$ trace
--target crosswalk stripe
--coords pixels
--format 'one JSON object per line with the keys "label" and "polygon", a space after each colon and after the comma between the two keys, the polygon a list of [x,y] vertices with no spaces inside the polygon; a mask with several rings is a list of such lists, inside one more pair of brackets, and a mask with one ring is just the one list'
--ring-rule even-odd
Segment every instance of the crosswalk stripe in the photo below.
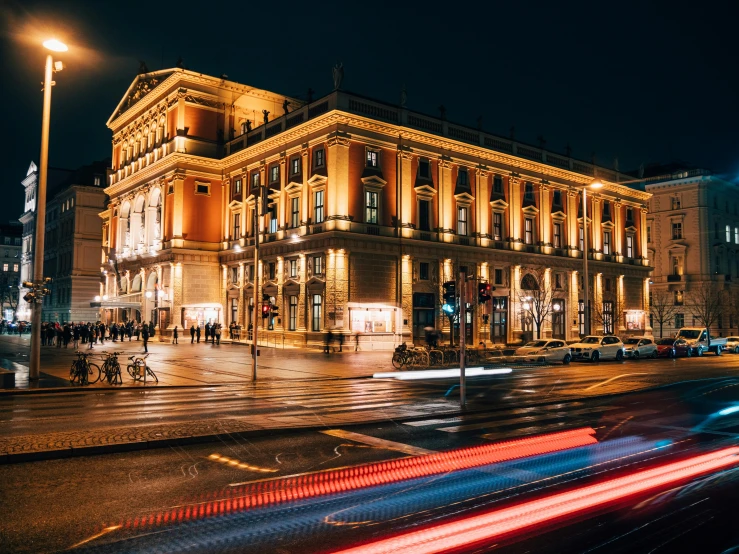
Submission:
{"label": "crosswalk stripe", "polygon": [[393,441],[378,438],[362,434],[339,429],[333,429],[320,431],[321,433],[336,437],[391,450],[397,451],[411,455],[421,455],[434,453],[435,451],[425,449]]}

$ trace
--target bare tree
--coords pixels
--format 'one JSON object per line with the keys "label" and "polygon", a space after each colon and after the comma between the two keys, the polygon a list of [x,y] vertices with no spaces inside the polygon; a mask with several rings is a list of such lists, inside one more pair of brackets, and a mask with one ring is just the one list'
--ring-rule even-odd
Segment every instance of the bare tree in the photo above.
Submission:
{"label": "bare tree", "polygon": [[543,325],[551,316],[553,310],[554,290],[552,286],[551,281],[548,277],[546,268],[524,268],[522,272],[524,276],[521,282],[521,286],[518,291],[519,300],[525,317],[530,317],[535,327],[536,334],[536,338],[540,340]]}
{"label": "bare tree", "polygon": [[10,308],[15,315],[18,305],[19,291],[18,286],[12,286],[12,285],[2,289],[0,292],[0,308],[4,315],[4,311],[6,307]]}
{"label": "bare tree", "polygon": [[620,323],[624,321],[625,311],[625,305],[623,301],[617,298],[612,294],[604,294],[600,302],[593,302],[591,305],[591,317],[594,324],[602,328],[604,334],[609,335],[615,334],[619,328]]}
{"label": "bare tree", "polygon": [[680,309],[675,303],[675,297],[666,290],[653,291],[651,296],[650,311],[654,319],[659,325],[659,337],[663,338],[663,325],[672,321],[675,315]]}
{"label": "bare tree", "polygon": [[718,320],[722,313],[726,308],[726,294],[724,290],[719,288],[712,282],[705,282],[690,291],[688,308],[690,312],[696,319],[700,326],[710,329]]}

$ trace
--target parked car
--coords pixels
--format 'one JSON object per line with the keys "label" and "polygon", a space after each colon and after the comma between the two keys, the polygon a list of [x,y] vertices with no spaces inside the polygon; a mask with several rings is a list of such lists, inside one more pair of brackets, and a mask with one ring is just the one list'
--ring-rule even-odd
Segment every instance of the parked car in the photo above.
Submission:
{"label": "parked car", "polygon": [[684,327],[677,333],[677,337],[685,340],[691,348],[693,355],[702,356],[704,352],[711,351],[717,355],[721,355],[723,350],[726,346],[727,342],[727,338],[717,338],[710,335],[709,329],[697,327]]}
{"label": "parked car", "polygon": [[729,352],[735,353],[739,354],[739,336],[730,336],[732,337],[727,337],[727,341],[725,349]]}
{"label": "parked car", "polygon": [[601,359],[606,359],[611,358],[620,361],[624,359],[624,344],[617,336],[586,336],[580,342],[570,345],[573,359],[578,359],[589,360],[595,362]]}
{"label": "parked car", "polygon": [[639,358],[657,358],[657,346],[652,338],[646,337],[630,337],[623,341],[624,345],[624,352],[626,357]]}
{"label": "parked car", "polygon": [[673,337],[669,337],[656,340],[657,352],[657,357],[667,357],[672,358],[680,356],[692,356],[692,350],[684,339],[678,339]]}
{"label": "parked car", "polygon": [[521,347],[515,351],[515,355],[524,357],[525,361],[540,362],[560,362],[564,364],[569,364],[572,358],[570,347],[562,340],[552,339],[547,340],[542,340],[532,341]]}

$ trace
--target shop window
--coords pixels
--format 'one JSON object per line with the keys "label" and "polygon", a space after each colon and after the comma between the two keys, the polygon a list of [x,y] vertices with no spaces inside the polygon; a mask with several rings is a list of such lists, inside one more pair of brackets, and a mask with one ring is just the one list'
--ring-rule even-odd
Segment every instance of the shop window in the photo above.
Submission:
{"label": "shop window", "polygon": [[353,332],[366,334],[375,333],[394,333],[395,312],[391,309],[365,308],[350,308],[351,328]]}

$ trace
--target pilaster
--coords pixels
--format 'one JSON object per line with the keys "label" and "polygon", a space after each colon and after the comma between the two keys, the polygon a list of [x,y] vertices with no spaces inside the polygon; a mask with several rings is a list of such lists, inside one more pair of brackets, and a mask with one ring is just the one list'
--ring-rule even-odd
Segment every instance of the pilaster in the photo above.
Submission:
{"label": "pilaster", "polygon": [[184,200],[184,186],[185,172],[182,170],[175,170],[173,177],[173,183],[174,187],[172,211],[171,211],[173,235],[173,246],[177,247],[182,245],[183,237],[183,222]]}
{"label": "pilaster", "polygon": [[[522,210],[520,187],[520,179],[512,174],[509,178],[509,230],[510,238],[516,242],[521,242],[521,208]],[[520,328],[520,320],[518,324]]]}
{"label": "pilaster", "polygon": [[327,167],[328,177],[326,187],[326,219],[340,217],[336,222],[336,228],[343,229],[348,226],[348,221],[343,219],[349,216],[348,198],[349,176],[349,135],[339,131],[329,134],[327,142]]}
{"label": "pilaster", "polygon": [[297,331],[302,332],[306,332],[307,328],[307,315],[309,312],[307,308],[306,283],[307,277],[307,262],[305,256],[302,252],[299,256],[299,266],[298,270],[299,280],[299,296],[298,300]]}
{"label": "pilaster", "polygon": [[285,305],[283,292],[284,280],[284,258],[278,255],[277,260],[276,274],[277,288],[277,295],[275,299],[275,305],[279,308],[277,320],[273,324],[274,331],[282,332],[285,327],[283,322],[287,314]]}
{"label": "pilaster", "polygon": [[619,255],[618,261],[621,261],[621,256],[623,256],[623,237],[624,227],[622,221],[622,204],[617,201],[614,205],[614,252]]}
{"label": "pilaster", "polygon": [[551,233],[552,229],[551,214],[551,197],[550,188],[547,184],[543,183],[540,186],[539,220],[540,227],[539,232],[540,241],[545,245],[551,245],[552,241]]}
{"label": "pilaster", "polygon": [[400,205],[400,226],[403,236],[409,237],[412,236],[411,228],[407,226],[413,223],[412,213],[413,199],[412,150],[406,146],[399,145],[397,154],[400,170],[400,176],[399,190],[401,200]]}
{"label": "pilaster", "polygon": [[451,232],[455,227],[453,217],[453,192],[452,171],[450,159],[443,155],[438,164],[439,170],[439,217],[440,227],[444,233]]}
{"label": "pilaster", "polygon": [[592,243],[590,246],[594,251],[602,250],[602,229],[601,225],[602,213],[601,202],[600,198],[593,197],[589,212],[590,220],[592,223]]}
{"label": "pilaster", "polygon": [[489,185],[490,175],[486,168],[481,166],[476,170],[476,189],[475,204],[477,208],[477,220],[475,223],[477,233],[481,235],[487,235],[491,234],[489,218],[489,208],[488,199],[490,198]]}
{"label": "pilaster", "polygon": [[172,326],[176,325],[182,328],[182,314],[183,292],[183,283],[182,266],[180,262],[175,263],[170,263],[171,285],[171,306],[170,323]]}
{"label": "pilaster", "polygon": [[412,303],[413,289],[413,260],[409,254],[402,257],[401,282],[401,298],[399,304],[401,307],[401,317],[402,331],[403,335],[412,335],[413,301]]}
{"label": "pilaster", "polygon": [[334,328],[341,330],[345,329],[345,321],[347,322],[348,314],[347,306],[348,298],[348,253],[343,249],[337,250],[329,250],[326,259],[326,278],[325,295],[324,299],[326,316],[326,324],[329,329]]}

